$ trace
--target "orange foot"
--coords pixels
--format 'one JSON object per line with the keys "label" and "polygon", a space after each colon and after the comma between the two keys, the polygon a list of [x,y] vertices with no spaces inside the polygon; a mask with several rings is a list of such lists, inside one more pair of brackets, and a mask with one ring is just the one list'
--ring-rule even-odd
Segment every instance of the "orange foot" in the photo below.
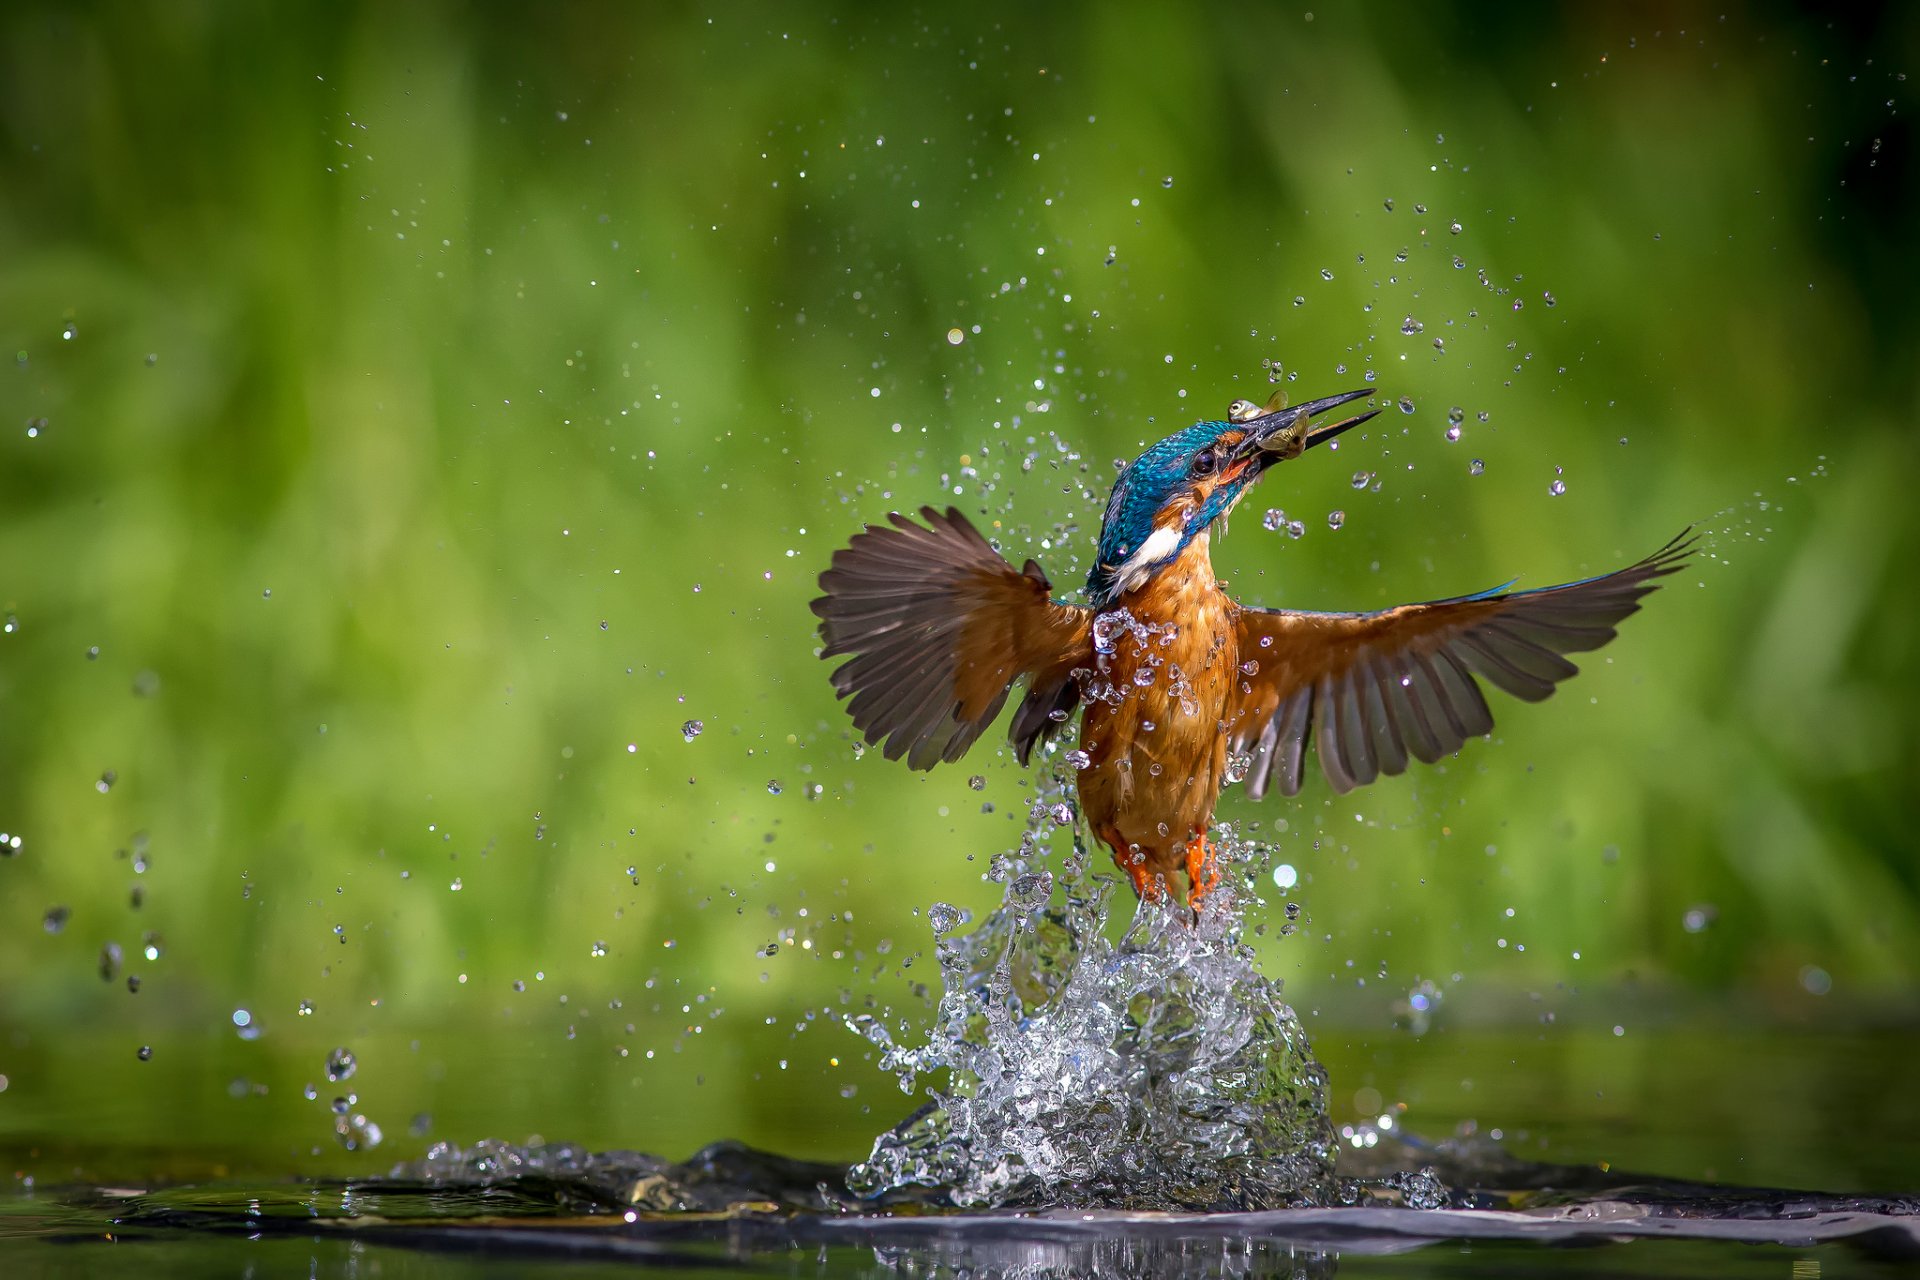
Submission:
{"label": "orange foot", "polygon": [[1131,849],[1115,828],[1096,829],[1096,834],[1109,846],[1114,862],[1129,878],[1135,889],[1137,897],[1144,901],[1159,901],[1166,895],[1167,887],[1164,877],[1149,867],[1147,860],[1137,848]]}
{"label": "orange foot", "polygon": [[1188,896],[1188,904],[1197,912],[1204,898],[1220,884],[1221,876],[1216,851],[1203,834],[1194,837],[1185,848],[1185,865],[1190,884]]}

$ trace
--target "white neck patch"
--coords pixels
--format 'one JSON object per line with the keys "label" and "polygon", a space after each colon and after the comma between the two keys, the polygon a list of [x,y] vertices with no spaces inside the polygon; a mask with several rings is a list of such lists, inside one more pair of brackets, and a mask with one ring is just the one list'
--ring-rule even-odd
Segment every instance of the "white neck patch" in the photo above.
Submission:
{"label": "white neck patch", "polygon": [[1157,527],[1149,536],[1115,571],[1113,577],[1115,594],[1119,595],[1135,589],[1149,577],[1153,569],[1176,554],[1181,544],[1181,532],[1173,528]]}

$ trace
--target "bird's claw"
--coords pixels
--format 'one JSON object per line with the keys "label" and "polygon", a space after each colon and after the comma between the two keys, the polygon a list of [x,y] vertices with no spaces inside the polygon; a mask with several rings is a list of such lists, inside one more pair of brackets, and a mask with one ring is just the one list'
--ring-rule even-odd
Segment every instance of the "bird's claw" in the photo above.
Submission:
{"label": "bird's claw", "polygon": [[1222,879],[1217,852],[1203,833],[1194,837],[1185,848],[1185,867],[1189,881],[1188,904],[1197,914],[1205,897],[1218,887]]}

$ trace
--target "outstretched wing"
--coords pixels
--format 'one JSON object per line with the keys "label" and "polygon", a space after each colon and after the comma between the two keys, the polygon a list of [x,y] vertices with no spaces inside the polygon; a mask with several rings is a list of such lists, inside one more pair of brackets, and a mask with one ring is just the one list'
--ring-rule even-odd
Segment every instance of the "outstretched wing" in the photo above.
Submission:
{"label": "outstretched wing", "polygon": [[895,512],[888,526],[869,526],[835,555],[819,581],[825,594],[813,601],[828,658],[852,655],[833,672],[832,682],[869,745],[885,741],[884,754],[919,770],[960,758],[999,712],[1014,681],[1027,675],[1031,686],[1011,729],[1023,763],[1036,743],[1058,729],[1080,696],[1070,671],[1091,662],[1090,610],[1052,602],[1051,585],[1035,561],[1018,572],[999,555],[957,509],[921,508],[923,525]]}
{"label": "outstretched wing", "polygon": [[1676,571],[1694,546],[1685,532],[1656,553],[1625,569],[1579,582],[1514,593],[1504,589],[1364,614],[1244,610],[1237,620],[1242,672],[1228,720],[1230,752],[1252,755],[1244,780],[1248,794],[1258,800],[1274,783],[1285,796],[1300,790],[1306,748],[1312,740],[1333,790],[1343,794],[1380,776],[1403,773],[1410,755],[1430,764],[1492,728],[1493,719],[1474,676],[1529,702],[1542,700],[1578,669],[1562,655],[1603,646],[1663,576]]}

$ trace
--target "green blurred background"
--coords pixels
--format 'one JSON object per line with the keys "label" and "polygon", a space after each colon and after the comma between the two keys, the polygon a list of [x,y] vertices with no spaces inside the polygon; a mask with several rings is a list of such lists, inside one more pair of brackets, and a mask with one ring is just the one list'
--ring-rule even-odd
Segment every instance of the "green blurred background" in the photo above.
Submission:
{"label": "green blurred background", "polygon": [[[543,1137],[680,1154],[718,1136],[844,1159],[912,1106],[837,1022],[868,1007],[923,1021],[928,903],[994,904],[986,860],[1016,842],[1032,787],[992,733],[966,763],[923,776],[852,748],[805,606],[834,547],[889,510],[950,501],[1076,588],[1116,460],[1284,374],[1297,399],[1369,383],[1404,410],[1268,481],[1215,554],[1237,592],[1256,603],[1351,609],[1605,571],[1698,523],[1706,551],[1549,705],[1493,699],[1500,729],[1450,762],[1335,800],[1317,777],[1298,800],[1222,806],[1283,844],[1310,927],[1262,942],[1332,1068],[1339,1117],[1405,1100],[1414,1128],[1501,1127],[1547,1158],[1631,1160],[1675,1174],[1829,1185],[1910,1182],[1919,1104],[1887,1074],[1915,1050],[1920,874],[1906,808],[1915,774],[1914,114],[1920,10],[1897,4],[1836,20],[1781,7],[1172,8],[1118,3],[879,11],[862,6],[24,5],[0,18],[0,765],[0,1159],[14,1178],[381,1169],[439,1139]],[[341,1150],[327,1102],[349,1091],[386,1138],[372,1153]],[[1428,1022],[1405,1016],[1423,981],[1442,997]],[[335,1046],[358,1055],[350,1081],[324,1079]],[[1304,524],[1300,539],[1262,526],[1269,506]]]}

